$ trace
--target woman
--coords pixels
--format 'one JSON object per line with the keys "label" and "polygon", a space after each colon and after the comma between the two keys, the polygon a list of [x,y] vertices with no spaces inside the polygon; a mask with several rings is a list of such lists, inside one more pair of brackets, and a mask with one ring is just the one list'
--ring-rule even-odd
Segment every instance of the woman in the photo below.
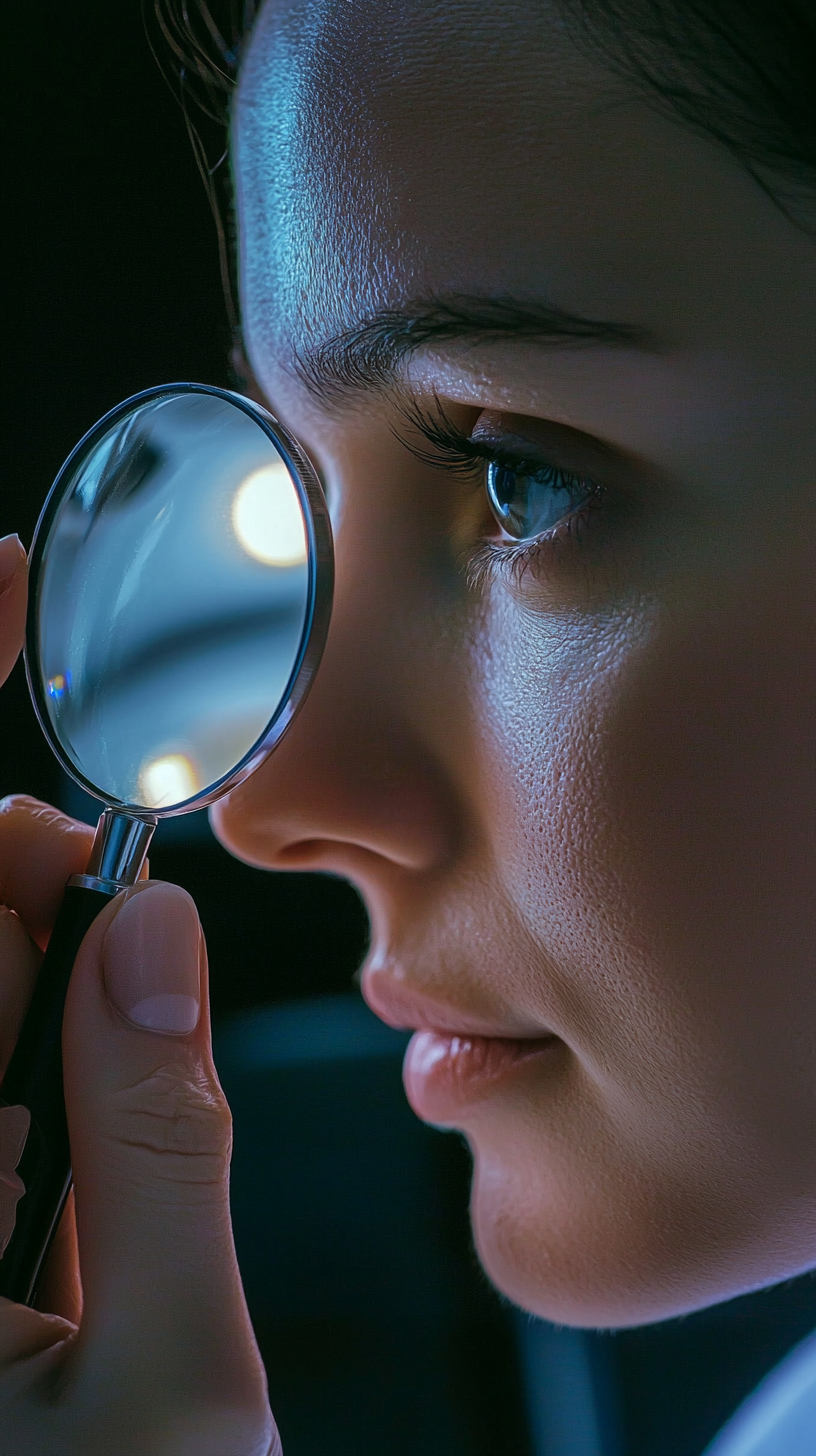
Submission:
{"label": "woman", "polygon": [[[618,1326],[663,1318],[796,1274],[815,1263],[816,1189],[812,915],[814,462],[813,11],[809,5],[527,4],[441,6],[267,0],[244,55],[232,125],[245,345],[259,387],[323,470],[335,519],[338,585],[327,655],[300,720],[280,749],[213,814],[222,842],[250,864],[346,875],[363,893],[374,926],[363,994],[386,1021],[417,1030],[404,1067],[408,1096],[421,1117],[465,1131],[474,1153],[473,1225],[480,1255],[495,1284],[523,1307],[568,1324]],[[68,1235],[58,1317],[6,1305],[0,1315],[2,1419],[10,1451],[267,1453],[277,1442],[231,1245],[226,1188],[230,1122],[209,1057],[203,946],[193,903],[176,887],[146,883],[102,914],[84,943],[66,1008],[65,1055],[84,1307],[81,1324]],[[84,868],[89,831],[26,800],[12,800],[1,822],[4,1047],[7,1055],[66,876]],[[20,547],[0,545],[5,668],[20,647],[25,585]],[[11,1204],[19,1129],[5,1112],[4,1169]],[[173,1019],[182,995],[203,1008],[192,1032]]]}

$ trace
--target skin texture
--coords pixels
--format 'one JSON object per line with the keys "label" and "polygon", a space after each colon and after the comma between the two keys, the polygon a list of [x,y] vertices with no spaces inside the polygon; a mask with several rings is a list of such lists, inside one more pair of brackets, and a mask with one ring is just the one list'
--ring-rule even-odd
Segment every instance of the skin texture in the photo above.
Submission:
{"label": "skin texture", "polygon": [[[327,652],[316,684],[290,737],[213,816],[229,849],[256,865],[344,874],[361,889],[374,924],[363,989],[373,1008],[400,1025],[510,1037],[558,1036],[557,1044],[452,1116],[474,1149],[473,1221],[480,1255],[496,1284],[524,1307],[570,1324],[619,1325],[665,1317],[795,1273],[812,1264],[816,1221],[816,984],[813,939],[814,247],[726,152],[658,115],[580,52],[548,6],[274,2],[264,8],[243,68],[234,127],[247,355],[271,407],[303,440],[325,477],[336,524],[337,595]],[[389,389],[308,388],[298,362],[379,312],[460,294],[525,300],[633,327],[632,344],[543,343],[528,336],[441,341],[416,350]],[[477,474],[457,475],[416,458],[404,408],[406,390],[432,410],[435,395],[462,431],[525,441],[528,450],[603,485],[598,509],[512,567]]]}

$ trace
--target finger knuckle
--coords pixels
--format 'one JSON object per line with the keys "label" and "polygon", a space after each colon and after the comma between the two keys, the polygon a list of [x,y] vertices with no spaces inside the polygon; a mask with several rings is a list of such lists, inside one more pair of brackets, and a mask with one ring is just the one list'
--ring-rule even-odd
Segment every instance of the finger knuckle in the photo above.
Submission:
{"label": "finger knuckle", "polygon": [[86,838],[92,837],[93,827],[71,817],[61,810],[30,795],[15,793],[0,798],[0,834],[19,832],[21,827],[39,827],[56,834],[72,834],[79,833]]}
{"label": "finger knuckle", "polygon": [[0,824],[5,830],[22,821],[28,822],[32,821],[54,823],[66,817],[58,810],[29,795],[17,793],[2,797],[0,801]]}
{"label": "finger knuckle", "polygon": [[40,802],[30,796],[23,794],[9,794],[0,798],[0,816],[7,816],[21,811],[30,812],[37,807],[41,807]]}
{"label": "finger knuckle", "polygon": [[117,1099],[115,1117],[117,1141],[132,1150],[140,1151],[159,1161],[169,1178],[190,1182],[220,1182],[230,1158],[232,1143],[232,1119],[225,1097],[215,1078],[204,1069],[170,1065],[165,1066],[120,1092]]}
{"label": "finger knuckle", "polygon": [[73,819],[58,809],[26,794],[11,794],[0,798],[0,844],[7,853],[33,843],[53,842],[68,836],[73,839],[78,836],[82,841],[89,841],[93,833],[91,827]]}

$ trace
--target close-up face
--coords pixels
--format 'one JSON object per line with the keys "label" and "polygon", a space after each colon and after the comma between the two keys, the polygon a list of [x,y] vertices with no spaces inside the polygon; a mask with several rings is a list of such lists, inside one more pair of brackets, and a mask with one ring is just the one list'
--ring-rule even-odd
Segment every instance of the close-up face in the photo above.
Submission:
{"label": "close-up face", "polygon": [[812,921],[816,392],[814,232],[789,215],[731,152],[657,108],[585,47],[555,4],[267,0],[244,59],[233,122],[245,351],[269,407],[303,441],[324,481],[335,527],[336,599],[323,665],[295,726],[280,748],[212,813],[218,834],[239,857],[274,870],[326,871],[350,879],[363,896],[373,927],[362,987],[370,1006],[392,1024],[418,1030],[405,1062],[407,1095],[421,1118],[465,1132],[475,1160],[472,1218],[479,1255],[496,1285],[524,1308],[568,1324],[623,1325],[663,1318],[796,1273],[813,1264],[816,1230],[816,990]]}

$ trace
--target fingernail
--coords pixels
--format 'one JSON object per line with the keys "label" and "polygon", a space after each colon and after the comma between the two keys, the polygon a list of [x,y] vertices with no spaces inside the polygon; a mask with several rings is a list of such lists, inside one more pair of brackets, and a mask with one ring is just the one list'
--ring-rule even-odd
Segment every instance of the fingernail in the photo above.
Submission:
{"label": "fingernail", "polygon": [[25,559],[25,551],[18,535],[12,534],[0,539],[0,596],[9,586],[21,564]]}
{"label": "fingernail", "polygon": [[168,1035],[187,1035],[195,1029],[200,1013],[199,922],[193,901],[179,886],[161,882],[128,894],[103,939],[103,974],[108,997],[116,1009],[134,1026]]}

